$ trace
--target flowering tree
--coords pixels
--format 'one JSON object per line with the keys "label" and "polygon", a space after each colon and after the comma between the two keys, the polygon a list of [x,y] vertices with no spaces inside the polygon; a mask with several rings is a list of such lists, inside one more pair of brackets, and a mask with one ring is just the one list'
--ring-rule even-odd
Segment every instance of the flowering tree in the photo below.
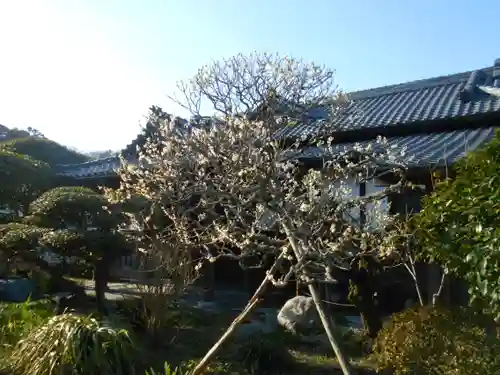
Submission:
{"label": "flowering tree", "polygon": [[[357,145],[347,149],[340,149],[329,136],[345,121],[353,118],[349,101],[335,86],[331,70],[301,61],[264,54],[236,57],[201,68],[192,80],[179,84],[183,99],[173,98],[193,114],[193,118],[188,125],[179,123],[168,116],[153,114],[150,121],[157,124],[162,136],[146,144],[135,165],[126,165],[121,172],[122,184],[119,192],[122,200],[140,196],[149,203],[148,210],[129,214],[139,228],[151,227],[150,223],[161,218],[162,225],[150,232],[155,241],[175,247],[176,251],[195,252],[211,262],[223,256],[237,259],[244,265],[246,259],[274,258],[266,277],[242,313],[200,363],[194,373],[199,373],[210,358],[243,318],[251,311],[268,285],[284,286],[293,277],[308,286],[333,349],[345,373],[353,373],[333,334],[332,323],[325,313],[320,302],[318,283],[335,283],[338,273],[350,270],[364,258],[390,256],[396,232],[389,230],[393,219],[382,208],[383,199],[392,193],[396,193],[406,184],[404,168],[381,140],[374,147]],[[312,121],[309,114],[313,108],[323,109],[327,114],[322,121],[314,121],[314,131],[305,136],[290,139],[280,135],[286,127]],[[393,183],[375,193],[362,196],[353,193],[347,181],[352,180],[359,184],[382,177],[390,176]],[[320,165],[310,169],[305,148],[312,145],[320,152]],[[201,117],[200,112],[204,106],[212,106],[216,114],[211,117]]]}

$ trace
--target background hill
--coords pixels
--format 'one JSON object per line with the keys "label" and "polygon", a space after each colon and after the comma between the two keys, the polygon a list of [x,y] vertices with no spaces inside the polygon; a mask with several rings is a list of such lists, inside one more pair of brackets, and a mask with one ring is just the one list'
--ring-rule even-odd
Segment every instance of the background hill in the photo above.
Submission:
{"label": "background hill", "polygon": [[48,139],[40,132],[32,128],[25,130],[14,128],[9,128],[0,124],[0,151],[3,150],[23,155],[27,155],[36,160],[42,161],[52,166],[59,164],[71,164],[84,162],[91,160],[90,156],[71,149],[58,143]]}

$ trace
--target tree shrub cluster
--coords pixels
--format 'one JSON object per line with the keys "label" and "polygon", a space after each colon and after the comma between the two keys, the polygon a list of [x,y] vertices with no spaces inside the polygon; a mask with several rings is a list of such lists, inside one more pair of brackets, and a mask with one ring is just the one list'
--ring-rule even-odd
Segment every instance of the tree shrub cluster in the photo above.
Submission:
{"label": "tree shrub cluster", "polygon": [[465,375],[472,374],[483,375],[500,373],[500,359],[498,355],[500,348],[500,341],[495,334],[488,334],[488,318],[464,308],[452,310],[440,307],[435,308],[430,306],[411,309],[394,315],[379,333],[374,346],[374,357],[380,370],[385,369],[392,370],[395,375],[412,374],[422,374],[437,375],[448,374]]}

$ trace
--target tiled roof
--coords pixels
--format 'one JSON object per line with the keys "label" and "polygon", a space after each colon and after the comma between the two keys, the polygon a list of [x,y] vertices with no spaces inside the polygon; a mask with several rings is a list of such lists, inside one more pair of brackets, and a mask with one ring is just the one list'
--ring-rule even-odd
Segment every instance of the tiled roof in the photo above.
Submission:
{"label": "tiled roof", "polygon": [[109,176],[114,174],[116,170],[120,167],[120,161],[119,157],[114,157],[104,158],[106,159],[95,160],[83,163],[72,165],[60,165],[58,174],[62,176],[69,176],[80,179],[83,178],[89,178],[104,177]]}
{"label": "tiled roof", "polygon": [[[387,139],[388,145],[394,153],[401,155],[399,161],[413,167],[421,167],[425,166],[436,167],[449,165],[461,158],[469,151],[474,150],[492,139],[495,130],[494,126],[484,128],[459,130],[448,132],[415,135],[403,137],[393,137]],[[65,165],[60,174],[80,179],[94,178],[112,176],[120,166],[120,161],[118,157],[104,159],[75,165]],[[354,143],[343,143],[332,146],[326,153],[324,149],[317,147],[310,147],[301,152],[300,158],[314,158],[327,156],[328,152],[345,152],[353,149],[358,144]],[[376,140],[359,142],[362,147],[371,143],[375,152],[378,146]]]}
{"label": "tiled roof", "polygon": [[[496,60],[497,66],[479,70],[378,88],[355,92],[348,94],[352,102],[348,109],[336,122],[334,127],[337,131],[356,130],[371,128],[382,128],[390,126],[403,126],[420,122],[441,120],[478,115],[497,112],[500,114],[500,61]],[[306,123],[285,128],[280,132],[279,137],[290,138],[312,135],[318,130],[318,121],[312,120]]]}
{"label": "tiled roof", "polygon": [[[442,124],[444,119],[477,118],[482,115],[496,114],[500,117],[500,59],[495,61],[494,66],[478,70],[350,93],[351,105],[336,119],[333,133],[360,131],[395,128],[404,129],[408,126],[421,123]],[[438,129],[432,130],[432,126],[423,133],[390,138],[389,142],[396,147],[407,147],[407,155],[415,154],[412,164],[419,165],[435,165],[442,161],[451,162],[462,156],[466,149],[470,150],[489,140],[493,131],[491,127],[476,130]],[[120,164],[119,158],[108,158],[76,165],[61,166],[61,174],[73,176],[77,178],[89,178],[112,175]],[[309,112],[309,119],[302,123],[286,127],[276,135],[280,137],[291,138],[312,135],[317,132],[326,112],[319,107]],[[307,151],[310,158],[321,150],[310,147]],[[348,143],[343,143],[337,147],[350,147]],[[500,124],[490,123],[492,127]]]}
{"label": "tiled roof", "polygon": [[[433,167],[450,165],[457,160],[461,158],[468,152],[476,149],[493,138],[495,127],[488,127],[488,128],[457,130],[449,132],[415,135],[403,137],[398,137],[388,138],[386,147],[390,148],[392,153],[399,155],[398,161],[414,167],[419,167],[426,166]],[[375,140],[356,143],[345,143],[334,145],[327,150],[317,147],[311,147],[306,149],[302,152],[301,157],[306,158],[324,157],[331,153],[340,153],[352,150],[357,145],[363,147],[371,144],[375,152],[382,146]]]}

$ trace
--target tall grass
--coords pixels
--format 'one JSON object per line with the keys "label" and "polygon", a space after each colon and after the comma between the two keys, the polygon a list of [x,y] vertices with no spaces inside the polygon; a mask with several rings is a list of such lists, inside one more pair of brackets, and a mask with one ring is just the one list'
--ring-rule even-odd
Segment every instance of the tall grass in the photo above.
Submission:
{"label": "tall grass", "polygon": [[34,328],[39,326],[46,322],[53,314],[53,308],[50,302],[45,300],[34,302],[29,300],[23,303],[0,303],[0,347],[1,353],[5,353],[19,341],[22,336]]}
{"label": "tall grass", "polygon": [[92,375],[96,374],[111,375],[135,375],[135,347],[126,330],[116,329],[101,323],[95,319],[71,314],[62,314],[52,318],[43,325],[31,331],[15,346],[9,359],[10,370],[17,375]]}

